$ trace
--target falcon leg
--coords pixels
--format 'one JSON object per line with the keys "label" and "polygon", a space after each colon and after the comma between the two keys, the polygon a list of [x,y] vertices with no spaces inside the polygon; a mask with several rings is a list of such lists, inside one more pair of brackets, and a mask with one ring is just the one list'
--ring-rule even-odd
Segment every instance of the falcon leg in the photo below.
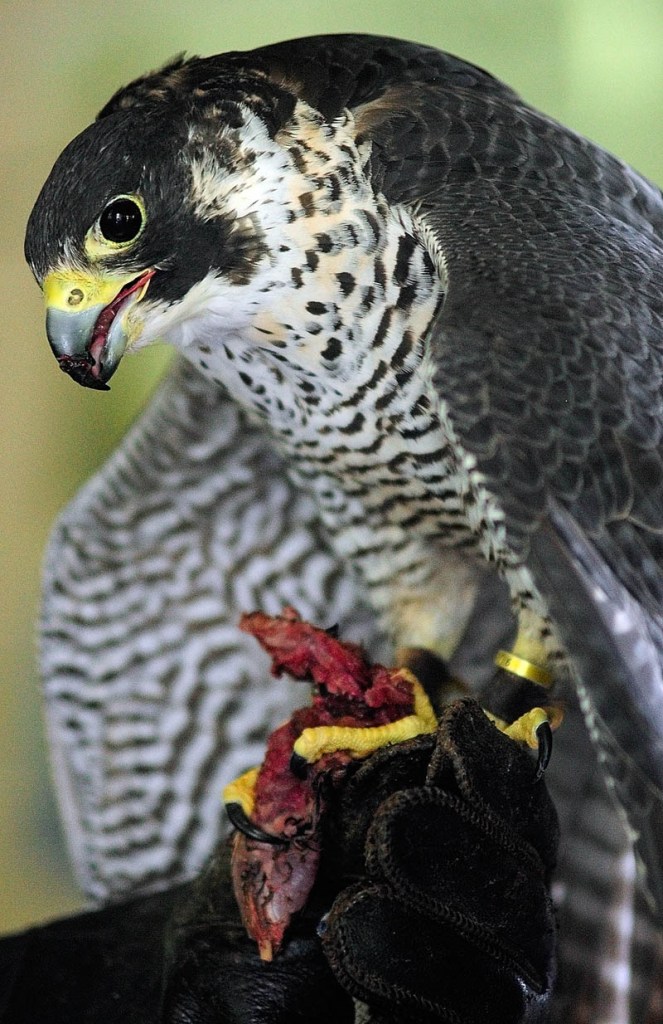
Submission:
{"label": "falcon leg", "polygon": [[454,700],[472,695],[470,687],[461,679],[451,673],[446,662],[434,652],[420,647],[399,647],[395,653],[395,664],[408,669],[420,683],[430,699],[437,713]]}
{"label": "falcon leg", "polygon": [[496,672],[482,694],[482,702],[487,709],[487,714],[504,733],[538,751],[536,774],[537,781],[543,776],[552,755],[553,732],[561,723],[563,715],[562,707],[550,702],[548,691],[554,681],[552,671],[547,667],[548,655],[543,638],[548,633],[544,621],[530,612],[521,611],[517,637],[512,651],[500,650],[495,657]]}

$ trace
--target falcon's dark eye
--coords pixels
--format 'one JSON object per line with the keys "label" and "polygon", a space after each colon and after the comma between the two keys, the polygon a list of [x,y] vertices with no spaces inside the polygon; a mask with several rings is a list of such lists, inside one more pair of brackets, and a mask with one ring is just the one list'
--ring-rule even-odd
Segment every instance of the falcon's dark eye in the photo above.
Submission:
{"label": "falcon's dark eye", "polygon": [[99,219],[99,226],[101,233],[106,240],[117,244],[121,244],[129,242],[136,238],[142,228],[144,216],[141,206],[133,199],[129,197],[121,197],[112,201],[104,210]]}

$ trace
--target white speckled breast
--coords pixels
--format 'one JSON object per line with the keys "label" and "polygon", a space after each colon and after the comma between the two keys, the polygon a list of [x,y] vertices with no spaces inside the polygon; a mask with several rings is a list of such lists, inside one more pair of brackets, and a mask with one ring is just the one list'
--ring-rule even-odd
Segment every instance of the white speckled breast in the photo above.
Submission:
{"label": "white speckled breast", "polygon": [[[142,343],[163,335],[270,431],[287,460],[291,477],[314,495],[337,551],[361,571],[372,591],[372,600],[393,625],[402,620],[422,616],[420,642],[438,645],[441,630],[458,638],[474,597],[474,569],[447,551],[461,548],[502,562],[506,556],[501,511],[484,489],[471,457],[460,446],[433,383],[434,363],[427,347],[427,331],[444,299],[446,274],[443,255],[407,210],[391,206],[374,191],[366,171],[371,149],[356,146],[351,114],[330,125],[301,101],[289,126],[273,140],[250,112],[237,139],[230,170],[209,158],[193,167],[194,198],[198,217],[231,217],[238,226],[251,222],[265,249],[250,280],[237,283],[220,274],[209,274],[179,303],[151,310]],[[440,578],[452,571],[455,595],[451,603],[439,595],[449,592]]]}

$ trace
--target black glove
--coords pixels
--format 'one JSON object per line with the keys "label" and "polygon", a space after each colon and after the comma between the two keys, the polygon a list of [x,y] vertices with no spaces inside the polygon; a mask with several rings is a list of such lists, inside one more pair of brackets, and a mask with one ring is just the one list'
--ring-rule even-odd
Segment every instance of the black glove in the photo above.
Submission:
{"label": "black glove", "polygon": [[0,1023],[5,1024],[133,1024],[156,1024],[160,1019],[161,982],[164,963],[164,935],[177,901],[190,898],[191,886],[182,886],[173,890],[93,912],[72,916],[0,940]]}
{"label": "black glove", "polygon": [[[311,1022],[351,1023],[355,1012],[347,993],[370,1007],[370,1021],[444,1021],[454,1024],[533,1024],[546,1020],[553,980],[555,925],[547,886],[558,841],[557,817],[543,782],[536,782],[533,759],[496,729],[473,700],[461,700],[446,708],[437,734],[381,750],[359,766],[339,792],[325,792],[323,855],[317,885],[282,951],[271,964],[260,962],[255,945],[245,937],[229,895],[225,866],[218,862],[199,887],[198,903],[178,926],[176,949],[166,993],[167,1024]],[[315,925],[329,906],[317,929],[328,964],[343,988],[336,987],[315,935]]]}
{"label": "black glove", "polygon": [[0,1021],[4,1024],[115,1024],[353,1024],[355,1017],[354,997],[367,1005],[373,1022],[444,1021],[455,1024],[530,1024],[544,1020],[552,988],[554,927],[547,883],[557,844],[557,821],[543,782],[534,783],[533,759],[497,731],[474,702],[465,699],[446,708],[437,734],[385,749],[358,765],[341,789],[325,793],[324,850],[318,880],[305,911],[295,920],[280,954],[270,963],[260,962],[255,943],[246,936],[230,888],[227,845],[222,846],[199,881],[168,893],[69,919],[0,942]]}
{"label": "black glove", "polygon": [[432,752],[427,737],[411,742],[408,753],[392,747],[375,754],[348,783],[331,825],[342,838],[336,850],[328,843],[330,854],[344,858],[345,872],[356,871],[363,847],[364,876],[340,893],[323,923],[322,944],[333,970],[345,989],[373,1009],[372,1019],[386,1022],[442,1020],[456,1024],[533,1024],[547,1019],[554,974],[555,927],[548,886],[558,841],[557,817],[544,785],[533,781],[536,769],[530,756],[496,730],[473,700],[460,700],[444,710]]}

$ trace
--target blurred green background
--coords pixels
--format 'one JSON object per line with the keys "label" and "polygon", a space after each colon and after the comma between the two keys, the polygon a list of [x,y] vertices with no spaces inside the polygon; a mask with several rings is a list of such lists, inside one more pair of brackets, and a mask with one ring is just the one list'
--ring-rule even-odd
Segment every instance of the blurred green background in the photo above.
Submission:
{"label": "blurred green background", "polygon": [[40,295],[22,260],[23,229],[32,203],[59,150],[87,124],[116,87],[182,51],[205,54],[244,48],[298,35],[344,31],[365,31],[417,39],[447,49],[485,67],[517,88],[528,100],[622,156],[656,181],[663,182],[663,4],[658,0],[411,0],[203,0],[144,2],[135,0],[0,1],[1,89],[0,184],[2,228],[0,232],[0,414],[3,440],[0,485],[3,490],[0,530],[4,607],[0,647],[0,932],[50,917],[83,904],[68,871],[51,789],[42,727],[35,644],[41,558],[49,527],[60,508],[113,447],[144,402],[164,364],[165,354],[155,351],[124,360],[109,395],[85,391],[59,372],[45,341]]}

